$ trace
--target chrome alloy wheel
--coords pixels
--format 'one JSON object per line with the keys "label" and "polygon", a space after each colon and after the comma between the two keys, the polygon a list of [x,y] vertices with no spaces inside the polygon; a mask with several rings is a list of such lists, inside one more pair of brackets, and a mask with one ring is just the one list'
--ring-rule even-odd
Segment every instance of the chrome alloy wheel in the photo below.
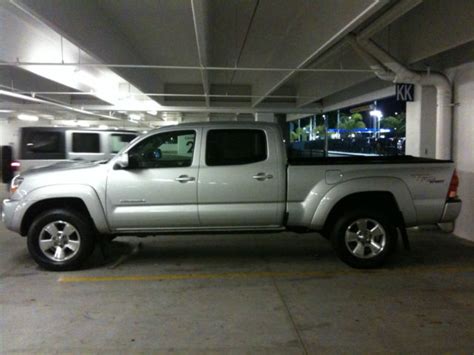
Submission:
{"label": "chrome alloy wheel", "polygon": [[349,225],[345,233],[345,242],[346,246],[351,253],[358,258],[369,259],[378,255],[386,248],[387,235],[385,230],[381,224],[373,219],[364,218],[362,219],[358,219]]}
{"label": "chrome alloy wheel", "polygon": [[51,260],[56,261],[65,261],[72,258],[78,253],[81,241],[80,234],[74,226],[67,222],[61,220],[57,220],[48,224],[42,228],[39,238],[39,246],[44,255]]}

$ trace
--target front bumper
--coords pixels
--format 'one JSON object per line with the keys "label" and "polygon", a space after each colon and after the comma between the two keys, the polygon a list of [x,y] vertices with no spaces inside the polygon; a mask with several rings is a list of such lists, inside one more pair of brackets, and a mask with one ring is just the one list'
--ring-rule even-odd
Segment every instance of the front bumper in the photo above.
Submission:
{"label": "front bumper", "polygon": [[22,213],[18,213],[21,211],[22,207],[21,201],[5,199],[2,204],[2,220],[4,223],[6,228],[15,232],[20,233],[21,225],[21,217]]}
{"label": "front bumper", "polygon": [[442,223],[453,222],[458,216],[461,210],[462,205],[462,201],[461,200],[457,198],[453,198],[446,201],[441,218],[440,223]]}

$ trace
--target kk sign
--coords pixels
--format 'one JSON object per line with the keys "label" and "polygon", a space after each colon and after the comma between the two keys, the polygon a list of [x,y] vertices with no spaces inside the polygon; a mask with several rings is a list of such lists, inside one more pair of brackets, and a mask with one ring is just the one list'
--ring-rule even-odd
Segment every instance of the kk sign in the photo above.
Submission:
{"label": "kk sign", "polygon": [[399,101],[406,102],[410,102],[414,101],[414,84],[409,84],[399,83],[401,84],[396,84],[396,100]]}

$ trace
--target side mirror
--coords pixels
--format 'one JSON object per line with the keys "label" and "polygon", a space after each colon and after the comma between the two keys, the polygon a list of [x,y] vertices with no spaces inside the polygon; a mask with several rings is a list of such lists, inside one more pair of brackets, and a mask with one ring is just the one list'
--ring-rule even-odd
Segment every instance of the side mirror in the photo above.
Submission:
{"label": "side mirror", "polygon": [[117,158],[114,165],[114,170],[124,169],[128,167],[129,165],[129,158],[127,153],[123,153],[118,157]]}

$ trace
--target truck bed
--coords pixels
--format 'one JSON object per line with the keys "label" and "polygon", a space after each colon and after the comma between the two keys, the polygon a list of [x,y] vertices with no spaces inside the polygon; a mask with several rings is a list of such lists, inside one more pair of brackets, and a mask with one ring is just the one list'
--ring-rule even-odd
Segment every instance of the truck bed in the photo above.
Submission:
{"label": "truck bed", "polygon": [[[310,225],[319,227],[313,216],[318,214],[317,209],[330,209],[335,201],[354,193],[363,192],[389,192],[395,199],[403,215],[408,226],[438,223],[441,218],[454,166],[452,161],[421,158],[410,156],[356,156],[352,157],[300,157],[288,159],[287,174],[288,183],[287,192],[288,225],[305,226]],[[384,206],[368,206],[376,209]]]}

